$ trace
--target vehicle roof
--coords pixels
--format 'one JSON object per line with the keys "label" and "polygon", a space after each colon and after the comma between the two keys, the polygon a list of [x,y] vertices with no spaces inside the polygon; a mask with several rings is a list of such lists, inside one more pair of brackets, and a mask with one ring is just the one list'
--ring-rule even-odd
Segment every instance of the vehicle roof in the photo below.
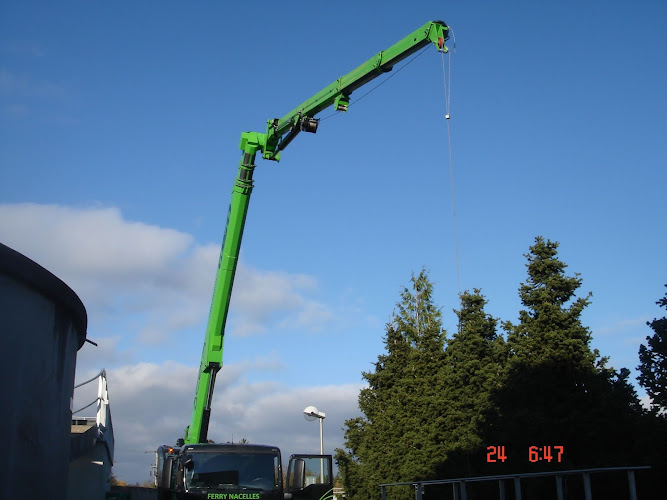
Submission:
{"label": "vehicle roof", "polygon": [[267,445],[243,444],[224,443],[216,444],[200,443],[202,444],[191,444],[183,446],[183,452],[187,451],[188,453],[205,452],[215,452],[238,453],[248,452],[255,453],[272,453],[270,454],[280,453],[279,447]]}

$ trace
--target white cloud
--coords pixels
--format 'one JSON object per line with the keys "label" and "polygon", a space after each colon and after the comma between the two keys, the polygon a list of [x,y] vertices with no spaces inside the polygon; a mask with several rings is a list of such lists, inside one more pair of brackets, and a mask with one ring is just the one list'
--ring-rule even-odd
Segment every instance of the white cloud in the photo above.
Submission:
{"label": "white cloud", "polygon": [[[77,208],[26,203],[0,205],[0,237],[4,243],[31,258],[64,280],[82,299],[89,314],[89,330],[94,331],[104,325],[112,324],[121,331],[102,331],[98,334],[110,336],[132,331],[142,343],[154,345],[168,340],[173,333],[204,324],[208,313],[219,252],[218,244],[196,244],[192,235],[172,229],[126,220],[118,209],[113,207]],[[254,269],[241,261],[238,266],[231,312],[236,318],[228,332],[242,336],[265,332],[273,325],[316,331],[333,317],[327,306],[308,297],[318,288],[315,278],[306,275]]]}
{"label": "white cloud", "polygon": [[[357,398],[361,385],[353,384],[334,386],[288,388],[268,380],[249,383],[245,374],[280,369],[280,364],[266,358],[259,358],[245,363],[226,365],[219,375],[214,398],[209,437],[219,442],[238,441],[245,438],[252,443],[276,445],[282,449],[284,461],[294,452],[315,453],[319,451],[319,426],[303,419],[302,411],[306,406],[314,405],[327,414],[324,424],[325,453],[333,453],[334,448],[343,446],[343,425],[345,420],[358,415]],[[177,438],[182,437],[185,427],[189,422],[193,399],[193,383],[197,369],[174,362],[166,362],[161,364],[143,363],[122,366],[108,371],[110,402],[116,447],[114,471],[117,477],[132,483],[146,481],[154,458],[153,451],[161,444],[173,444]],[[93,415],[92,411],[84,411],[81,415]],[[89,397],[94,400],[95,386]]]}
{"label": "white cloud", "polygon": [[625,335],[630,331],[639,331],[643,330],[649,318],[646,316],[635,318],[631,318],[617,321],[614,323],[601,326],[593,329],[593,334],[596,336]]}
{"label": "white cloud", "polygon": [[60,272],[70,275],[100,278],[121,282],[132,276],[138,276],[145,279],[154,280],[162,276],[165,266],[175,261],[192,243],[192,236],[177,231],[124,220],[118,208],[77,209],[55,205],[18,204],[0,206],[0,226],[2,234],[8,245],[20,250],[24,249],[37,257],[42,265],[57,266]]}
{"label": "white cloud", "polygon": [[306,297],[305,293],[316,290],[318,282],[312,277],[300,274],[290,274],[279,271],[262,271],[248,267],[241,260],[238,267],[231,307],[243,318],[243,322],[234,322],[232,331],[239,335],[248,335],[267,332],[266,324],[273,323],[277,312],[284,316],[278,325],[283,329],[303,328],[308,331],[318,331],[334,317],[326,305]]}
{"label": "white cloud", "polygon": [[640,398],[640,402],[643,408],[647,409],[647,410],[651,409],[652,400],[649,395],[645,395],[641,397]]}
{"label": "white cloud", "polygon": [[122,347],[122,338],[119,335],[106,337],[96,337],[92,339],[97,345],[85,343],[77,353],[76,372],[76,383],[79,383],[91,377],[100,371],[102,367],[106,367],[115,366],[128,363],[132,361],[132,351],[126,347]]}
{"label": "white cloud", "polygon": [[[147,481],[154,450],[159,444],[171,444],[182,435],[190,418],[198,363],[150,360],[158,348],[167,345],[168,359],[198,356],[202,345],[189,335],[174,335],[195,325],[203,327],[207,316],[219,249],[216,244],[198,244],[192,235],[167,228],[126,220],[117,208],[79,208],[25,203],[0,205],[0,241],[33,259],[63,280],[79,294],[89,314],[89,338],[99,343],[98,347],[87,344],[78,352],[76,381],[80,382],[95,375],[103,367],[107,368],[116,446],[115,472],[119,478],[134,482]],[[343,420],[356,416],[359,385],[289,388],[275,381],[276,375],[288,369],[276,353],[241,362],[226,364],[218,376],[209,436],[218,441],[246,438],[252,442],[279,445],[286,457],[296,451],[316,452],[319,446],[318,427],[302,419],[301,410],[312,403],[326,412],[325,443],[328,452],[341,445]],[[256,269],[241,261],[237,269],[232,324],[246,326],[227,330],[237,335],[290,329],[315,332],[333,318],[329,306],[314,298],[319,288],[314,276]],[[97,388],[94,383],[75,392],[75,410],[95,400]],[[186,355],[173,345],[185,345],[194,352]],[[94,414],[90,408],[78,416]]]}

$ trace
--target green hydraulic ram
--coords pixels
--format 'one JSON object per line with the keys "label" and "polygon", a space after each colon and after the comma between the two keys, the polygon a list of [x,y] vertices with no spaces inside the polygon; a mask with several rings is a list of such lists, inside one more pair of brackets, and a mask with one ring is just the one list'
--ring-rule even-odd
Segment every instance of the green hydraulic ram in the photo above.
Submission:
{"label": "green hydraulic ram", "polygon": [[444,42],[449,39],[449,27],[441,20],[427,23],[384,51],[378,54],[328,86],[281,118],[268,120],[266,133],[244,132],[241,137],[240,148],[243,152],[231,197],[224,238],[220,255],[197,383],[193,409],[190,424],[185,430],[184,444],[206,443],[216,374],[222,366],[224,332],[245,222],[253,183],[252,179],[256,154],[260,151],[264,159],[279,161],[281,152],[301,130],[313,133],[317,131],[318,120],[314,118],[316,114],[333,105],[337,111],[347,111],[352,92],[384,73],[392,70],[394,65],[432,42],[440,52],[448,52]]}

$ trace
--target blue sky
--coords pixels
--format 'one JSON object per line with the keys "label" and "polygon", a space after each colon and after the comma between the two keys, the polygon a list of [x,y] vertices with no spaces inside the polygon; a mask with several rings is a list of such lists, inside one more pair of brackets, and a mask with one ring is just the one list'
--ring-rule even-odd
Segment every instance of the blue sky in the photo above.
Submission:
{"label": "blue sky", "polygon": [[[665,214],[667,77],[663,23],[667,5],[659,0],[632,2],[392,2],[254,2],[4,2],[0,8],[0,240],[39,262],[67,282],[81,297],[89,313],[88,337],[100,344],[79,351],[78,381],[106,367],[117,438],[116,475],[132,482],[147,480],[154,445],[173,442],[187,425],[215,269],[231,189],[240,155],[238,144],[242,130],[264,131],[266,119],[283,115],[328,84],[431,19],[442,19],[454,29],[456,44],[451,63],[451,127],[461,288],[481,288],[489,301],[487,311],[503,320],[516,320],[520,306],[517,289],[525,277],[524,255],[537,234],[561,242],[560,257],[583,278],[582,294],[594,293],[583,320],[593,330],[594,344],[617,367],[636,367],[638,346],[650,332],[645,322],[663,314],[655,304],[667,283]],[[454,332],[458,290],[441,55],[433,48],[344,114],[321,122],[317,135],[301,134],[276,163],[259,160],[225,344],[225,364],[216,393],[211,438],[222,441],[239,438],[281,445],[285,454],[318,449],[317,426],[302,420],[300,411],[311,403],[326,413],[325,448],[341,446],[343,420],[355,416],[362,371],[369,370],[382,349],[383,327],[412,272],[429,269],[447,329]]]}

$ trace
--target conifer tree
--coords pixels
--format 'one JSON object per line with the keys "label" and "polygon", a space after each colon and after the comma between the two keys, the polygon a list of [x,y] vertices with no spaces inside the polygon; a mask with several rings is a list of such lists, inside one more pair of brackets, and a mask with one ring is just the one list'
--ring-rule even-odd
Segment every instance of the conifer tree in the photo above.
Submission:
{"label": "conifer tree", "polygon": [[[654,331],[654,335],[646,338],[648,346],[640,345],[639,353],[640,365],[636,368],[640,371],[639,382],[645,388],[652,401],[652,408],[657,411],[667,412],[667,317],[663,317],[646,323]],[[667,309],[667,294],[655,304]]]}
{"label": "conifer tree", "polygon": [[401,437],[399,449],[403,451],[401,465],[399,471],[403,481],[419,479],[435,479],[437,465],[445,459],[445,437],[442,432],[447,401],[438,383],[441,377],[441,369],[443,365],[445,335],[442,328],[441,313],[432,300],[433,288],[424,269],[419,276],[412,278],[413,291],[403,290],[401,303],[397,304],[398,311],[396,322],[398,329],[406,334],[411,346],[405,375],[403,381],[406,400],[401,412],[405,415],[407,426]]}
{"label": "conifer tree", "polygon": [[576,467],[612,465],[625,462],[631,453],[634,427],[640,408],[634,389],[628,384],[628,370],[617,371],[606,367],[606,358],[600,358],[598,351],[591,349],[591,332],[581,321],[581,313],[588,304],[591,294],[577,298],[575,294],[581,284],[580,275],[566,276],[565,270],[567,266],[557,258],[558,243],[538,237],[526,256],[528,277],[520,288],[520,298],[525,309],[519,312],[520,324],[505,323],[510,351],[507,376],[496,398],[502,422],[493,428],[491,434],[507,443],[511,443],[517,454],[513,460],[522,459],[530,446],[559,445],[566,449],[561,464]]}
{"label": "conifer tree", "polygon": [[520,285],[519,294],[524,309],[520,311],[518,325],[507,322],[503,325],[508,333],[509,356],[507,377],[503,382],[503,387],[497,394],[497,403],[504,422],[490,433],[503,442],[513,444],[509,454],[512,462],[526,461],[524,455],[531,446],[553,445],[564,446],[567,453],[563,459],[568,463],[576,463],[575,441],[581,430],[579,424],[582,418],[582,398],[585,392],[584,386],[592,377],[596,354],[590,348],[591,334],[579,319],[583,310],[588,304],[590,296],[575,298],[575,293],[582,283],[579,275],[569,276],[565,274],[566,265],[557,258],[558,243],[538,237],[526,256],[527,280]]}
{"label": "conifer tree", "polygon": [[472,293],[467,291],[460,295],[461,305],[456,313],[459,321],[458,331],[448,343],[445,353],[445,363],[441,380],[443,394],[447,394],[447,409],[445,413],[445,426],[450,439],[447,444],[450,461],[442,473],[450,476],[470,475],[479,471],[478,465],[485,462],[478,457],[486,452],[483,431],[486,426],[486,419],[496,412],[491,399],[492,393],[499,388],[505,367],[506,345],[502,337],[498,335],[496,330],[497,320],[485,312],[484,306],[488,303],[479,289],[474,289]]}
{"label": "conifer tree", "polygon": [[[345,421],[345,450],[336,450],[336,459],[345,487],[348,498],[365,500],[380,497],[378,485],[382,483],[434,479],[438,464],[445,459],[444,437],[440,433],[445,402],[443,395],[438,393],[439,370],[443,363],[445,333],[442,327],[441,314],[432,301],[433,287],[423,269],[418,276],[412,276],[410,289],[404,288],[391,321],[387,326],[384,341],[386,353],[379,356],[373,371],[362,373],[369,386],[360,392],[359,408],[365,416]],[[388,493],[391,499],[412,498],[415,493],[407,489],[393,489]]]}
{"label": "conifer tree", "polygon": [[[578,273],[573,276],[565,276],[566,264],[557,259],[558,242],[545,241],[541,235],[530,248],[530,253],[526,254],[528,275],[527,283],[522,283],[519,292],[522,305],[527,308],[519,312],[519,325],[505,324],[508,334],[508,341],[515,363],[524,363],[530,365],[541,364],[546,362],[588,369],[594,362],[598,354],[590,349],[591,334],[588,328],[581,324],[581,313],[589,303],[590,293],[585,297],[575,298],[575,293],[582,281]],[[572,300],[569,306],[565,305]]]}

